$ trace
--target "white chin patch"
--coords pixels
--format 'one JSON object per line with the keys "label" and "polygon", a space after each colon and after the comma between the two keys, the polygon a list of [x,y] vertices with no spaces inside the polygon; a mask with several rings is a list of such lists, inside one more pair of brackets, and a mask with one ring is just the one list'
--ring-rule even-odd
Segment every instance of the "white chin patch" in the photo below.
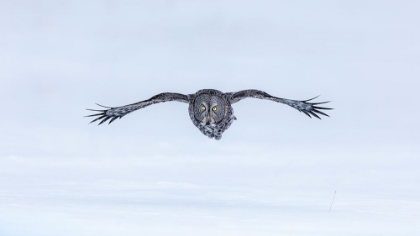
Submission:
{"label": "white chin patch", "polygon": [[204,125],[216,126],[215,125],[215,121],[214,123],[213,119],[209,118],[211,119],[209,121],[206,117],[202,119],[201,123]]}

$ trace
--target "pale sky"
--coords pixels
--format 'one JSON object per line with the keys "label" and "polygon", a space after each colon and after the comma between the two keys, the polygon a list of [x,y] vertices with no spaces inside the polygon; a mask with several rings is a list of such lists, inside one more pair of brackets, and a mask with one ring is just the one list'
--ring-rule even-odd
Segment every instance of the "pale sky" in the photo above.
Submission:
{"label": "pale sky", "polygon": [[[119,235],[178,236],[334,235],[420,235],[420,166],[418,90],[420,86],[419,1],[127,1],[0,1],[0,97],[2,104],[0,147],[0,236],[110,236]],[[188,115],[188,104],[173,102],[154,105],[128,115],[110,125],[89,124],[87,108],[98,108],[95,103],[111,106],[119,106],[147,99],[161,92],[193,93],[205,87],[230,92],[253,88],[263,90],[275,96],[302,100],[321,95],[316,101],[331,101],[330,118],[312,119],[285,105],[268,101],[247,99],[233,105],[237,119],[219,141],[205,137],[192,123]]]}

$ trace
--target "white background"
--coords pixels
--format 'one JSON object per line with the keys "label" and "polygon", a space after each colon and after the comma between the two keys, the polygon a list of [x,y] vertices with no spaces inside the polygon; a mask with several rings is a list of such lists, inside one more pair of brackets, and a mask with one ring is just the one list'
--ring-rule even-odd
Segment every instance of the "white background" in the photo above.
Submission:
{"label": "white background", "polygon": [[[418,97],[420,66],[419,1],[114,1],[0,1],[0,94],[1,104],[0,145],[0,235],[11,236],[111,235],[241,235],[420,235],[419,112]],[[188,115],[188,105],[174,102],[155,105],[135,112],[109,125],[89,125],[86,108],[97,108],[95,102],[110,106],[119,106],[143,100],[162,92],[194,93],[204,87],[229,92],[252,88],[263,90],[275,96],[301,100],[322,94],[316,101],[331,100],[331,118],[311,119],[288,106],[268,101],[248,99],[233,105],[237,119],[220,141],[207,139],[192,123]],[[335,191],[335,200],[329,213]]]}

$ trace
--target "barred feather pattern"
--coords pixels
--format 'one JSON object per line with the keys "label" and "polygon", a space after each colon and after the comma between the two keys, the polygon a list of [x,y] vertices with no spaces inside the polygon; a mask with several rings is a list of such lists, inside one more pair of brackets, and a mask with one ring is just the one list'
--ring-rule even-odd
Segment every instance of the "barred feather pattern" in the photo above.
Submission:
{"label": "barred feather pattern", "polygon": [[[320,110],[331,110],[332,108],[317,106],[320,104],[324,104],[329,102],[319,102],[317,103],[309,102],[318,97],[301,101],[281,98],[273,96],[263,91],[251,89],[234,92],[224,93],[220,91],[212,89],[202,89],[193,94],[184,95],[177,93],[162,93],[140,102],[118,107],[108,107],[96,104],[107,109],[101,110],[86,109],[100,113],[89,115],[87,117],[98,117],[91,122],[99,121],[99,125],[109,120],[109,124],[116,120],[117,118],[121,118],[132,112],[145,107],[162,102],[175,101],[181,102],[189,104],[188,112],[193,123],[205,136],[219,140],[221,139],[223,134],[236,119],[231,105],[246,98],[252,98],[263,99],[285,104],[294,108],[312,118],[313,116],[321,120],[320,115],[329,116]],[[209,117],[214,114],[218,114],[221,118],[215,119]],[[213,114],[209,109],[215,109]],[[194,105],[196,99],[197,105]],[[200,96],[204,94],[206,96]]]}
{"label": "barred feather pattern", "polygon": [[237,119],[234,115],[230,115],[232,116],[226,118],[222,123],[216,126],[212,126],[206,125],[199,123],[197,124],[197,128],[205,135],[210,138],[216,138],[214,139],[219,140],[222,138],[222,134],[228,129],[235,119],[236,121]]}
{"label": "barred feather pattern", "polygon": [[88,109],[86,110],[101,112],[96,114],[93,114],[86,117],[99,116],[99,117],[91,121],[91,123],[97,121],[101,121],[97,124],[99,125],[105,122],[110,119],[109,124],[116,120],[114,119],[120,118],[132,112],[145,107],[162,102],[175,101],[187,103],[189,102],[187,95],[180,94],[176,93],[162,93],[157,95],[150,98],[150,99],[135,103],[123,106],[117,107],[108,107],[96,104],[107,109],[103,110],[98,110]]}
{"label": "barred feather pattern", "polygon": [[[223,134],[230,126],[236,118],[233,114],[233,109],[226,94],[220,91],[211,89],[205,89],[197,91],[196,94],[190,96],[189,114],[192,121],[195,126],[205,135],[210,138],[213,138],[217,140],[221,139]],[[203,93],[212,96],[217,96],[221,97],[224,101],[224,118],[220,123],[211,125],[204,124],[198,120],[194,116],[194,101],[196,97]]]}
{"label": "barred feather pattern", "polygon": [[313,116],[319,119],[322,118],[318,115],[330,116],[325,113],[319,110],[332,110],[332,108],[322,107],[316,105],[328,103],[329,101],[324,102],[312,103],[308,102],[320,96],[305,100],[300,101],[275,97],[263,91],[250,89],[232,93],[226,93],[230,98],[231,104],[238,102],[246,98],[253,98],[269,100],[276,102],[285,104],[290,106],[305,114],[309,117]]}

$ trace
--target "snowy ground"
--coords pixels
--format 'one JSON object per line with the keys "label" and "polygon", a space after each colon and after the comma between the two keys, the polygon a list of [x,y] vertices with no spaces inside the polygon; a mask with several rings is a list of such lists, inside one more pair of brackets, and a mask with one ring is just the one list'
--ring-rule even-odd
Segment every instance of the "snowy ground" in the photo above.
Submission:
{"label": "snowy ground", "polygon": [[[227,235],[420,235],[420,166],[418,93],[420,73],[419,1],[413,1],[225,1],[1,1],[0,6],[0,99],[1,103],[0,146],[0,236],[141,235]],[[255,88],[280,97],[303,100],[321,94],[317,101],[331,100],[331,118],[311,119],[287,106],[267,101],[247,99],[234,105],[236,120],[220,141],[210,140],[201,134],[190,121],[185,103],[158,104],[133,113],[109,125],[88,125],[89,119],[81,117],[91,114],[83,108],[95,108],[95,102],[105,105],[118,106],[143,100],[161,92],[193,93],[202,88],[212,88],[227,92]]]}

